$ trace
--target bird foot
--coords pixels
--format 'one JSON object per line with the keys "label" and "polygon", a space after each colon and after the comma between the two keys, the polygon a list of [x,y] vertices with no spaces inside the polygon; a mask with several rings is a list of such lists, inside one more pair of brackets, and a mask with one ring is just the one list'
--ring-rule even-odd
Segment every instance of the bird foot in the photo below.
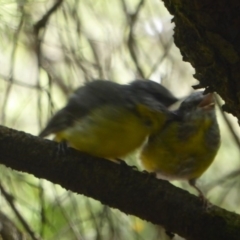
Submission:
{"label": "bird foot", "polygon": [[124,167],[129,167],[133,169],[133,170],[137,170],[139,169],[135,166],[131,166],[127,164],[124,160],[117,158],[114,160],[119,164]]}
{"label": "bird foot", "polygon": [[59,156],[63,155],[67,155],[69,151],[69,148],[66,141],[62,141],[58,143],[56,151],[56,155]]}

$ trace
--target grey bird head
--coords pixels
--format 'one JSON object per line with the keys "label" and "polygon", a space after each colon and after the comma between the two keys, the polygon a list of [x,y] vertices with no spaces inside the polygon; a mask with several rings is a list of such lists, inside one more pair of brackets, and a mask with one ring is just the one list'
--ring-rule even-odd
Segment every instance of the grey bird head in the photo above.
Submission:
{"label": "grey bird head", "polygon": [[183,117],[184,118],[198,118],[200,115],[203,119],[204,116],[215,115],[215,104],[214,97],[213,93],[209,93],[205,95],[203,95],[203,91],[198,91],[200,92],[195,92],[191,94],[182,102],[179,108],[176,112],[178,115]]}

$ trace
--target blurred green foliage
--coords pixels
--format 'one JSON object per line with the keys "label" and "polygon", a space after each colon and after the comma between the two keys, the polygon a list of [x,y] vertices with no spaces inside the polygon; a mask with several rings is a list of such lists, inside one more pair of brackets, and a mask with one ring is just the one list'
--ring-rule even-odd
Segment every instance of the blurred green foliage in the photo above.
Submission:
{"label": "blurred green foliage", "polygon": [[[137,78],[148,78],[163,84],[179,97],[185,96],[192,90],[191,86],[198,82],[191,77],[194,71],[188,63],[184,63],[179,51],[173,42],[173,26],[170,15],[159,0],[144,1],[134,0],[120,0],[116,1],[92,0],[45,1],[23,0],[14,1],[0,0],[0,86],[1,124],[34,134],[38,133],[52,113],[64,105],[66,98],[76,87],[93,78],[102,78],[125,83]],[[68,192],[60,187],[26,174],[15,172],[1,165],[1,173],[0,186],[13,198],[12,202],[23,220],[19,218],[3,192],[0,199],[0,208],[24,233],[29,234],[29,230],[24,226],[23,221],[35,234],[43,239],[130,239],[150,240],[161,239],[167,239],[162,229],[132,216],[127,216],[117,210],[111,209],[94,200]],[[212,202],[235,212],[240,212],[239,205],[239,146],[238,142],[239,132],[236,120],[229,116],[224,119],[222,114],[218,108],[219,121],[221,126],[222,146],[214,163],[198,182]],[[136,165],[137,155],[128,157],[130,163]],[[177,186],[189,188],[184,183],[174,182]],[[228,130],[231,125],[232,131]]]}

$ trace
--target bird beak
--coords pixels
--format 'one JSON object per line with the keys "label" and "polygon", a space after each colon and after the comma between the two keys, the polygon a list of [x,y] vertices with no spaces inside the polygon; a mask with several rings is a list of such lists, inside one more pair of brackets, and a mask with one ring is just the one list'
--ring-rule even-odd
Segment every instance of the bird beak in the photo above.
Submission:
{"label": "bird beak", "polygon": [[208,95],[207,93],[199,104],[198,107],[199,107],[204,110],[207,111],[214,109],[215,106],[214,95],[213,93],[208,93]]}

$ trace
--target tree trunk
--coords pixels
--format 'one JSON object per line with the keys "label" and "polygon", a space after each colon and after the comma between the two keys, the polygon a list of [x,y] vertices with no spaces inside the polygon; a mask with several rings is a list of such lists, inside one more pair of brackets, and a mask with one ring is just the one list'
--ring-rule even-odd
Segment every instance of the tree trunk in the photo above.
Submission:
{"label": "tree trunk", "polygon": [[240,66],[240,1],[236,0],[221,0],[217,1],[207,0],[163,0],[170,13],[174,16],[173,22],[176,24],[174,37],[176,45],[180,48],[184,60],[190,62],[196,71],[195,78],[200,81],[200,87],[206,87],[208,91],[216,91],[225,101],[224,110],[233,114],[240,120]]}

